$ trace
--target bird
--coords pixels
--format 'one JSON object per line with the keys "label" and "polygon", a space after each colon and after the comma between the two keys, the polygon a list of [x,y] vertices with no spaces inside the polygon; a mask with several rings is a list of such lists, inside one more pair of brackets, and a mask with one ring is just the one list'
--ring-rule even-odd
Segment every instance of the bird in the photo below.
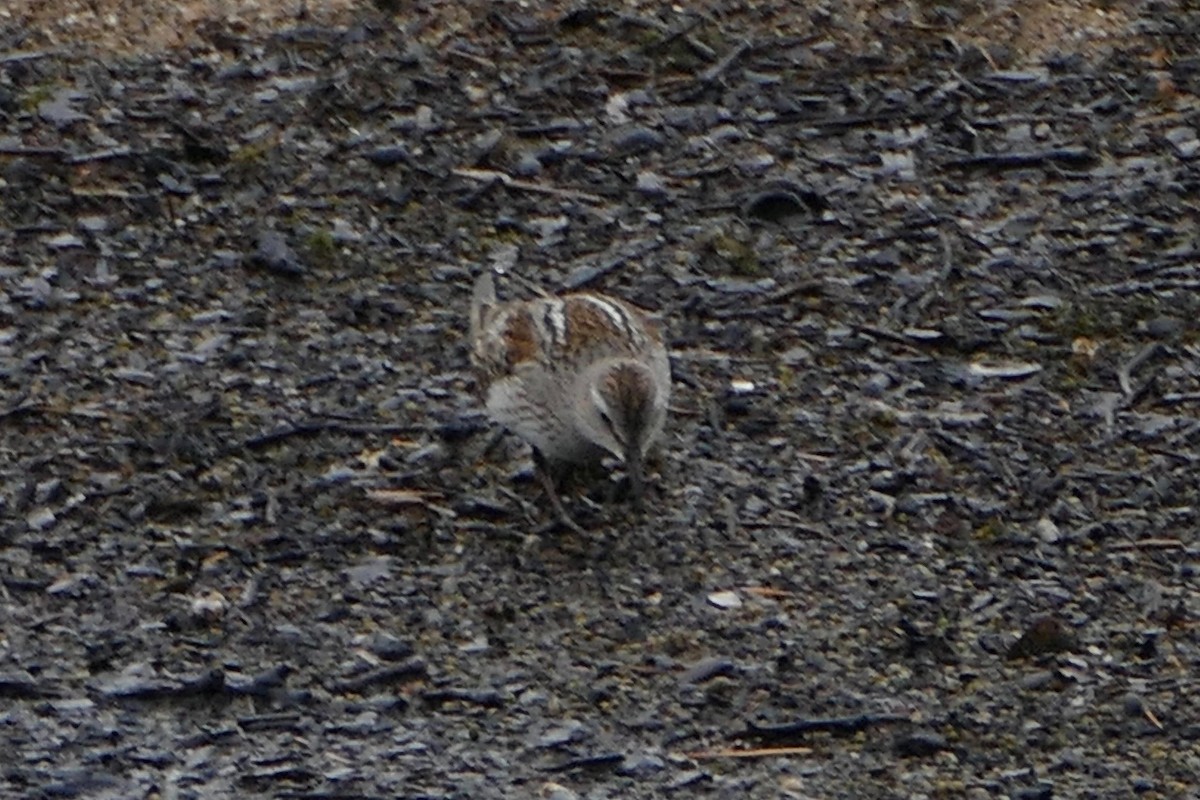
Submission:
{"label": "bird", "polygon": [[523,300],[498,302],[493,271],[485,268],[474,284],[469,324],[471,358],[488,417],[531,445],[536,471],[559,522],[580,531],[563,506],[555,485],[555,476],[572,465],[595,464],[610,454],[623,462],[635,511],[643,510],[646,453],[662,438],[671,390],[669,358],[660,327],[643,310],[623,300],[597,292],[581,292]]}

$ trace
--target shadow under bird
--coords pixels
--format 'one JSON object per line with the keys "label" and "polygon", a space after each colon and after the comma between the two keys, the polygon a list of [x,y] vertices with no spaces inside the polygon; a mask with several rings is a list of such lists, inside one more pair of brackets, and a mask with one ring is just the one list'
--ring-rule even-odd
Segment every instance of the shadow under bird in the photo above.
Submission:
{"label": "shadow under bird", "polygon": [[557,515],[566,526],[579,530],[563,508],[553,478],[565,465],[597,463],[608,453],[623,461],[635,508],[642,508],[646,452],[660,439],[666,418],[670,392],[670,365],[660,330],[641,309],[610,295],[589,292],[506,302],[497,301],[493,272],[485,271],[475,283],[470,316],[471,356],[490,417],[531,444],[539,477]]}

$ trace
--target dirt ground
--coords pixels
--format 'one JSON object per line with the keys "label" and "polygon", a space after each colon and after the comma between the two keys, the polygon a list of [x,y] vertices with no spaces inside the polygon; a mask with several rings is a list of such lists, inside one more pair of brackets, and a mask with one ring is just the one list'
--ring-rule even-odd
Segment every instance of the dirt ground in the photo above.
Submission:
{"label": "dirt ground", "polygon": [[[809,15],[795,12],[794,4],[755,2],[738,8],[760,19],[764,33],[832,35],[850,47],[869,47],[873,37],[901,19],[924,30],[942,30],[979,45],[1005,44],[1022,60],[1034,62],[1059,49],[1096,54],[1136,35],[1127,4],[1076,0],[953,3],[943,7],[916,2],[879,2],[875,0],[845,0],[834,9]],[[295,24],[349,25],[372,4],[347,0],[264,2],[253,0],[74,0],[12,0],[0,13],[0,20],[13,31],[21,31],[26,43],[40,47],[89,46],[103,53],[151,53],[195,47],[214,24],[249,35],[263,36]],[[416,17],[424,18],[423,26],[434,39],[454,35],[478,7],[454,2],[409,3],[380,0],[373,5],[402,25]],[[493,8],[514,8],[529,16],[552,21],[574,9],[563,3],[498,3]],[[705,2],[691,5],[689,11],[718,18],[729,14],[726,3]],[[624,14],[652,16],[659,4],[628,2],[619,7]],[[820,27],[822,16],[837,19],[837,29]]]}
{"label": "dirt ground", "polygon": [[[1199,773],[1200,327],[1196,234],[1200,114],[1200,14],[1183,3],[896,3],[596,6],[537,3],[8,3],[0,11],[0,745],[0,797],[945,798],[1193,797]],[[499,268],[506,295],[602,288],[656,312],[668,330],[674,385],[671,420],[645,515],[609,499],[620,471],[578,479],[565,498],[589,535],[552,531],[523,446],[490,427],[478,407],[463,340],[472,276]]]}

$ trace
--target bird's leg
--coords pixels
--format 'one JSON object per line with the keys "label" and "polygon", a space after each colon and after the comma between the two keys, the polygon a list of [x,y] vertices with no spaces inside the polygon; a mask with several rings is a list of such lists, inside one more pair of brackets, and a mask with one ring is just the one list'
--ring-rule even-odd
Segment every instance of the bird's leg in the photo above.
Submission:
{"label": "bird's leg", "polygon": [[575,532],[581,534],[586,533],[569,515],[563,505],[555,484],[554,477],[544,456],[538,449],[533,448],[533,458],[537,475],[556,515],[558,523]]}

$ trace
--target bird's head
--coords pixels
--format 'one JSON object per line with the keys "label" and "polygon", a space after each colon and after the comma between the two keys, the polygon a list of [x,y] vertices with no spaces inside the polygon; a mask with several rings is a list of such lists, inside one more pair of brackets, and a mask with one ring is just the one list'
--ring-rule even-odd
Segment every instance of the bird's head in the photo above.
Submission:
{"label": "bird's head", "polygon": [[640,505],[644,479],[644,460],[647,450],[662,429],[666,413],[666,398],[660,394],[651,368],[637,361],[626,359],[615,359],[599,363],[589,370],[582,383],[577,405],[577,422],[581,430],[593,443],[622,460],[629,478],[635,504]]}

